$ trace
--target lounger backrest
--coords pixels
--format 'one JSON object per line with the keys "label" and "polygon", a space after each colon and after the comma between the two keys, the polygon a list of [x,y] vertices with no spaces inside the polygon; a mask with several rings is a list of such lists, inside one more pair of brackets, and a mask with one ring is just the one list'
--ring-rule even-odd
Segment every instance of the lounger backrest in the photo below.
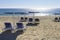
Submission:
{"label": "lounger backrest", "polygon": [[55,19],[56,20],[58,20],[57,16]]}
{"label": "lounger backrest", "polygon": [[35,21],[38,22],[39,20],[40,19],[36,18]]}
{"label": "lounger backrest", "polygon": [[59,19],[60,21],[60,16]]}
{"label": "lounger backrest", "polygon": [[25,18],[21,17],[21,21],[22,20]]}
{"label": "lounger backrest", "polygon": [[27,20],[27,17],[25,17],[25,20]]}
{"label": "lounger backrest", "polygon": [[29,22],[33,22],[33,18],[29,18]]}
{"label": "lounger backrest", "polygon": [[15,23],[17,24],[17,28],[23,28],[24,27],[22,23]]}
{"label": "lounger backrest", "polygon": [[11,28],[12,27],[11,23],[5,23],[5,27],[7,28]]}

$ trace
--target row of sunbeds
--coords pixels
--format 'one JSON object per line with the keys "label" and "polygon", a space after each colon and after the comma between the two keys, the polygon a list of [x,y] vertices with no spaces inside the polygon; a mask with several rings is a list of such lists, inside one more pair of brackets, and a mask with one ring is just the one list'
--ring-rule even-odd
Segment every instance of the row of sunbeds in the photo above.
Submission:
{"label": "row of sunbeds", "polygon": [[21,21],[20,19],[21,22],[26,22],[27,21],[31,22],[36,21],[34,22],[39,22],[39,18],[34,18],[36,19],[33,18],[21,17]]}
{"label": "row of sunbeds", "polygon": [[22,24],[24,23],[16,23],[15,29],[13,26],[10,22],[5,22],[7,23],[3,23],[5,24],[5,28],[1,30],[5,31],[10,30],[12,31],[17,30],[15,31],[20,30],[25,30],[27,28]]}
{"label": "row of sunbeds", "polygon": [[17,23],[16,24],[15,28],[16,27],[15,29],[12,24],[9,22],[5,22],[4,25],[5,23],[5,28],[2,30],[6,30],[4,31],[9,30],[23,30],[27,28],[23,25],[22,21],[23,22],[27,22],[27,21],[29,22],[25,25],[28,26],[37,26],[38,25],[40,20],[38,19],[40,18],[37,18],[33,19],[33,18],[21,17],[20,21]]}
{"label": "row of sunbeds", "polygon": [[40,19],[38,18],[33,18],[21,17],[20,23],[21,22],[29,22],[25,25],[28,26],[37,26],[39,23]]}

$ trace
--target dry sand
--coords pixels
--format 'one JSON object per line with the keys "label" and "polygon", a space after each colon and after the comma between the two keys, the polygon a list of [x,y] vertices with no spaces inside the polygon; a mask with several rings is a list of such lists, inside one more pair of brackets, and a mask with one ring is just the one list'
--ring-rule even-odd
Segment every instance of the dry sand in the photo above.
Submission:
{"label": "dry sand", "polygon": [[[53,21],[54,17],[55,16],[46,16],[44,17],[37,17],[40,18],[40,22],[38,23],[41,23],[37,26],[28,26],[24,32],[23,34],[19,35],[18,34],[15,40],[60,40],[60,22],[55,22]],[[19,22],[19,18],[17,17],[0,17],[0,31],[2,32],[1,28],[4,28],[4,22],[11,22],[13,24],[17,22]],[[11,39],[9,40],[13,40],[15,39]],[[26,24],[25,22],[24,24]],[[5,38],[5,40],[6,40],[6,39]]]}

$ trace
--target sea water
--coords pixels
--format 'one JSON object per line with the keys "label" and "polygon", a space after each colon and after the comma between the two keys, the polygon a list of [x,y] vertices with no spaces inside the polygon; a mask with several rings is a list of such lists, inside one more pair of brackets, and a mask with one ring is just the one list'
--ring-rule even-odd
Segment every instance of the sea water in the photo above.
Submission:
{"label": "sea water", "polygon": [[[54,14],[52,13],[22,13],[24,14],[20,13],[19,14],[17,13],[15,15],[15,12],[27,12],[30,10],[22,9],[0,9],[0,16],[48,16]],[[14,12],[11,14],[6,14],[3,12]]]}
{"label": "sea water", "polygon": [[52,15],[54,14],[44,13],[33,13],[29,14],[31,13],[25,14],[5,14],[1,13],[0,16],[47,16]]}

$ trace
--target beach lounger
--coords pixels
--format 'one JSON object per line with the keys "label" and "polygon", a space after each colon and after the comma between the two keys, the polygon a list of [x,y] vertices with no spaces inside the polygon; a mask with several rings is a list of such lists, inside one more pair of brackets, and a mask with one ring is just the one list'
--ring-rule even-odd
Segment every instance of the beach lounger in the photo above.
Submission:
{"label": "beach lounger", "polygon": [[27,21],[27,19],[29,18],[25,17],[25,21]]}
{"label": "beach lounger", "polygon": [[37,17],[34,22],[35,24],[39,24],[40,22],[40,21]]}
{"label": "beach lounger", "polygon": [[24,23],[16,23],[17,27],[16,25],[16,30],[24,30],[25,28],[23,24]]}
{"label": "beach lounger", "polygon": [[26,26],[32,26],[32,23],[27,23]]}
{"label": "beach lounger", "polygon": [[29,18],[29,22],[33,22],[33,18]]}
{"label": "beach lounger", "polygon": [[[29,18],[29,22],[25,25],[28,26],[37,26],[39,23],[39,19],[38,18],[34,19],[33,18]],[[34,21],[33,22],[33,20],[34,20]]]}
{"label": "beach lounger", "polygon": [[5,28],[2,30],[12,30],[13,29],[11,23],[3,23],[5,24]]}
{"label": "beach lounger", "polygon": [[59,18],[57,17],[55,17],[54,20],[55,22],[59,22]]}
{"label": "beach lounger", "polygon": [[22,23],[24,20],[24,18],[22,16],[20,20]]}
{"label": "beach lounger", "polygon": [[26,26],[37,26],[39,24],[35,23],[27,23]]}
{"label": "beach lounger", "polygon": [[35,22],[39,22],[39,19],[37,18],[36,17]]}
{"label": "beach lounger", "polygon": [[21,21],[20,19],[21,22],[26,22],[27,21],[27,17],[21,17]]}
{"label": "beach lounger", "polygon": [[60,16],[58,21],[60,22]]}

